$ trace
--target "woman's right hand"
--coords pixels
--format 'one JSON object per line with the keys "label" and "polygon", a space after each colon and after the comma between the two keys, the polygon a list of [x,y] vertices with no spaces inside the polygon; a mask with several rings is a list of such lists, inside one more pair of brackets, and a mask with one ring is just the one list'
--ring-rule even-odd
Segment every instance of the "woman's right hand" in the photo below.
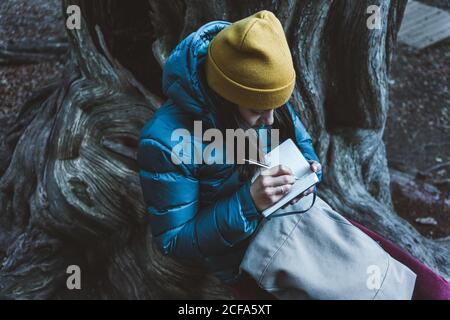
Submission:
{"label": "woman's right hand", "polygon": [[279,201],[282,198],[291,190],[292,186],[295,182],[295,177],[289,168],[281,165],[268,169],[261,170],[261,173],[253,183],[250,188],[250,192],[255,205],[258,210],[262,211]]}

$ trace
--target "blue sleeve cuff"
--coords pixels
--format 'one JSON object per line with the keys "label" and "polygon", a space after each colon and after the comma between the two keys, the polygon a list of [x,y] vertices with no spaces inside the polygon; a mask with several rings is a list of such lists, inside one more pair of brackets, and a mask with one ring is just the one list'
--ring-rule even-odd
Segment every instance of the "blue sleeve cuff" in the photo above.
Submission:
{"label": "blue sleeve cuff", "polygon": [[251,181],[247,181],[238,191],[239,200],[241,205],[242,211],[245,217],[250,220],[261,216],[255,205],[250,192]]}

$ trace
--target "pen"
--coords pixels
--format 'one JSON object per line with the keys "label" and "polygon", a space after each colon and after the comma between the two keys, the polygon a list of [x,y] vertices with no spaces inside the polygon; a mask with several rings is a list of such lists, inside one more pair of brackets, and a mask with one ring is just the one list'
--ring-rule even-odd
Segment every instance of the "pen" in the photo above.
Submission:
{"label": "pen", "polygon": [[244,159],[242,160],[258,166],[268,169],[270,169],[270,167],[264,164],[260,163],[256,161]]}
{"label": "pen", "polygon": [[[260,163],[256,161],[245,159],[242,160],[252,164],[262,167],[266,169],[269,169],[272,168],[264,164]],[[295,178],[295,180],[301,180],[298,177],[294,176]]]}

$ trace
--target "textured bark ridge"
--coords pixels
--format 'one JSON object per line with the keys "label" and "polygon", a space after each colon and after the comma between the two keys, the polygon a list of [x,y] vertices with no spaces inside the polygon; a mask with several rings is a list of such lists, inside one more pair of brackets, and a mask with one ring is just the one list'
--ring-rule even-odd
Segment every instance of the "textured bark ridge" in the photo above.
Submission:
{"label": "textured bark ridge", "polygon": [[[152,245],[151,233],[144,218],[146,214],[137,173],[136,154],[139,131],[164,99],[161,94],[161,65],[178,42],[205,22],[218,19],[235,21],[262,9],[272,10],[283,23],[291,47],[298,78],[292,101],[313,137],[324,168],[324,179],[319,194],[341,213],[377,231],[406,249],[446,277],[450,277],[450,239],[430,240],[423,237],[393,211],[389,188],[389,175],[382,138],[388,106],[388,78],[389,64],[406,0],[338,1],[321,0],[309,1],[136,1],[131,4],[109,0],[95,1],[79,0],[62,3],[81,5],[84,19],[81,30],[68,31],[70,53],[64,79],[45,88],[23,107],[15,127],[10,131],[6,144],[14,152],[0,171],[0,269],[0,295],[4,298],[115,298],[140,299],[165,298],[232,298],[232,294],[215,279],[201,270],[190,270],[170,258],[161,256]],[[82,272],[82,291],[66,290],[67,267],[73,264],[80,265]],[[381,6],[382,24],[380,31],[366,28],[367,7],[374,4]]]}

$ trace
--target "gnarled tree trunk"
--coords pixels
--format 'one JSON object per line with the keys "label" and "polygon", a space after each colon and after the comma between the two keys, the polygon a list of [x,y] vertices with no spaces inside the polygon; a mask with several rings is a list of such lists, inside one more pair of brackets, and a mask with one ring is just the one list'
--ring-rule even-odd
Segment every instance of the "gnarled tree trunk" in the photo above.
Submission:
{"label": "gnarled tree trunk", "polygon": [[[240,1],[167,1],[139,0],[130,4],[109,0],[95,1],[63,1],[64,10],[70,4],[79,4],[84,18],[81,30],[68,31],[70,53],[64,79],[44,89],[23,107],[16,126],[10,131],[7,142],[13,153],[0,172],[0,258],[4,258],[0,270],[0,295],[5,298],[123,298],[136,299],[159,298],[233,298],[230,292],[202,270],[189,270],[172,259],[161,255],[152,245],[151,233],[146,222],[136,163],[137,140],[141,128],[165,98],[161,94],[161,65],[178,42],[206,22],[220,19],[235,21],[262,9],[272,10],[282,22],[291,48],[298,77],[297,84],[292,100],[315,142],[315,146],[324,167],[324,181],[320,187],[320,195],[338,211],[391,239],[446,277],[450,278],[450,239],[434,240],[426,239],[394,212],[389,189],[389,175],[382,137],[388,109],[388,81],[389,65],[406,0],[342,0]],[[70,291],[66,289],[67,266],[77,264],[82,270],[82,291]],[[380,5],[381,29],[369,30],[366,26],[367,6]]]}

